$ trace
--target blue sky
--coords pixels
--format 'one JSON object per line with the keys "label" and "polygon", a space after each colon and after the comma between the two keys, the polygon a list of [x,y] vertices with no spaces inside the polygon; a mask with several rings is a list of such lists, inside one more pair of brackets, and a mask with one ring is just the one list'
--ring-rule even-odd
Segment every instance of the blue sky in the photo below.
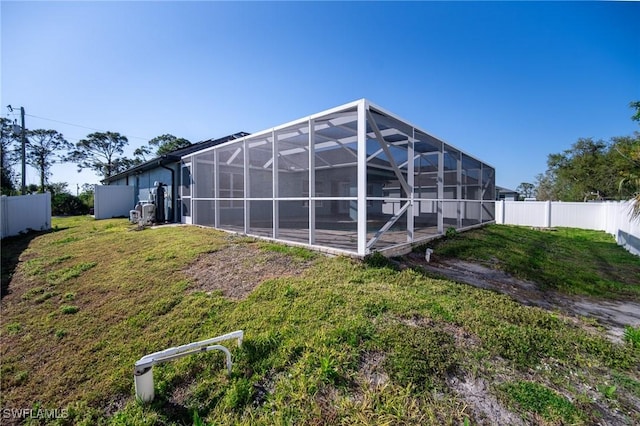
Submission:
{"label": "blue sky", "polygon": [[[630,118],[629,102],[640,99],[640,3],[631,2],[434,2],[412,3],[384,2],[262,3],[206,2],[1,2],[1,113],[7,117],[6,105],[25,106],[27,128],[55,128],[73,143],[94,131],[80,126],[119,132],[130,139],[128,154],[157,135],[169,133],[195,142],[240,131],[255,132],[364,97],[440,138],[496,167],[498,185],[514,188],[521,182],[534,182],[537,174],[545,171],[547,155],[568,149],[579,137],[607,138],[631,134],[640,128]],[[69,182],[70,190],[83,183],[98,183],[98,177],[89,172],[77,173],[74,165],[55,166],[51,182]],[[37,172],[28,170],[27,183],[37,183]]]}

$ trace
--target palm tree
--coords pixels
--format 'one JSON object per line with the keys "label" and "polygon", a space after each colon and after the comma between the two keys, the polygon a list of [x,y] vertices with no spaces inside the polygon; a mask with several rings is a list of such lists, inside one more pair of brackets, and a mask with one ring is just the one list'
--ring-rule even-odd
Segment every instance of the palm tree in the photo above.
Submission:
{"label": "palm tree", "polygon": [[632,174],[631,175],[622,179],[619,184],[619,191],[624,192],[625,188],[628,189],[632,188],[634,195],[631,201],[632,205],[631,214],[631,218],[632,220],[636,219],[640,220],[640,175]]}

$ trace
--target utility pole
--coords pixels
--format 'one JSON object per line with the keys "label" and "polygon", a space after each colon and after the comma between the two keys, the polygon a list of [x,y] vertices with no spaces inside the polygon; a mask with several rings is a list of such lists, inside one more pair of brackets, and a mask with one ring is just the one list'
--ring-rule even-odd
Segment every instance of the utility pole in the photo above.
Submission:
{"label": "utility pole", "polygon": [[[20,107],[21,119],[21,157],[22,161],[21,168],[21,194],[24,195],[26,194],[26,145],[25,122],[25,111],[24,107]],[[10,112],[13,112],[13,109],[11,105],[6,105]]]}
{"label": "utility pole", "polygon": [[25,123],[25,111],[24,107],[20,107],[21,117],[21,155],[22,161],[21,168],[22,166],[21,175],[21,194],[24,195],[26,194],[26,146]]}

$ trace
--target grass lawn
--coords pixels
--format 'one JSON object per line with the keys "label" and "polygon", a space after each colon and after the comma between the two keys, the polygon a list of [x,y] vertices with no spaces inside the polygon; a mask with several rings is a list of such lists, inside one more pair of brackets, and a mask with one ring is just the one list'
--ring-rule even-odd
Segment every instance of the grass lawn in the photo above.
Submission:
{"label": "grass lawn", "polygon": [[640,301],[640,258],[629,254],[614,243],[612,236],[602,231],[593,231],[570,228],[559,228],[552,230],[539,230],[526,227],[492,225],[433,242],[429,246],[434,248],[439,256],[470,260],[505,271],[516,277],[529,280],[550,288],[569,294],[587,295],[602,298]]}
{"label": "grass lawn", "polygon": [[[546,424],[640,423],[640,347],[631,343],[613,344],[592,323],[516,303],[506,296],[429,276],[412,269],[399,271],[383,262],[359,262],[266,243],[198,227],[164,227],[133,232],[125,219],[95,221],[89,218],[54,219],[52,232],[2,241],[3,283],[11,279],[2,302],[0,341],[2,408],[66,408],[67,418],[50,421],[61,424],[266,424],[491,424],[496,422]],[[518,229],[493,226],[479,232],[464,234],[438,245],[435,252],[469,258],[482,247],[482,261],[495,263],[515,274],[566,291],[605,297],[638,297],[640,262],[602,234],[584,231],[538,232],[535,237]],[[216,290],[203,291],[189,276],[186,270],[198,260],[233,247],[237,253],[251,253],[248,263],[266,261],[255,253],[277,253],[301,271],[297,276],[269,276],[245,298],[231,299]],[[152,352],[238,330],[246,331],[243,348],[233,348],[233,374],[228,378],[220,352],[196,355],[154,367],[156,399],[148,406],[134,400],[133,365],[141,356]],[[555,259],[563,259],[572,267],[561,268]]]}

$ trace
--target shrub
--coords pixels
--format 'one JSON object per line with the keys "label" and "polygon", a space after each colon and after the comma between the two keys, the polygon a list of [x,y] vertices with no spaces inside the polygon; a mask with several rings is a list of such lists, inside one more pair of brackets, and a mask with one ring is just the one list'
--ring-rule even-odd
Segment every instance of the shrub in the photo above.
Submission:
{"label": "shrub", "polygon": [[67,193],[57,193],[52,198],[52,215],[60,216],[63,215],[83,215],[89,213],[89,208],[77,197]]}

